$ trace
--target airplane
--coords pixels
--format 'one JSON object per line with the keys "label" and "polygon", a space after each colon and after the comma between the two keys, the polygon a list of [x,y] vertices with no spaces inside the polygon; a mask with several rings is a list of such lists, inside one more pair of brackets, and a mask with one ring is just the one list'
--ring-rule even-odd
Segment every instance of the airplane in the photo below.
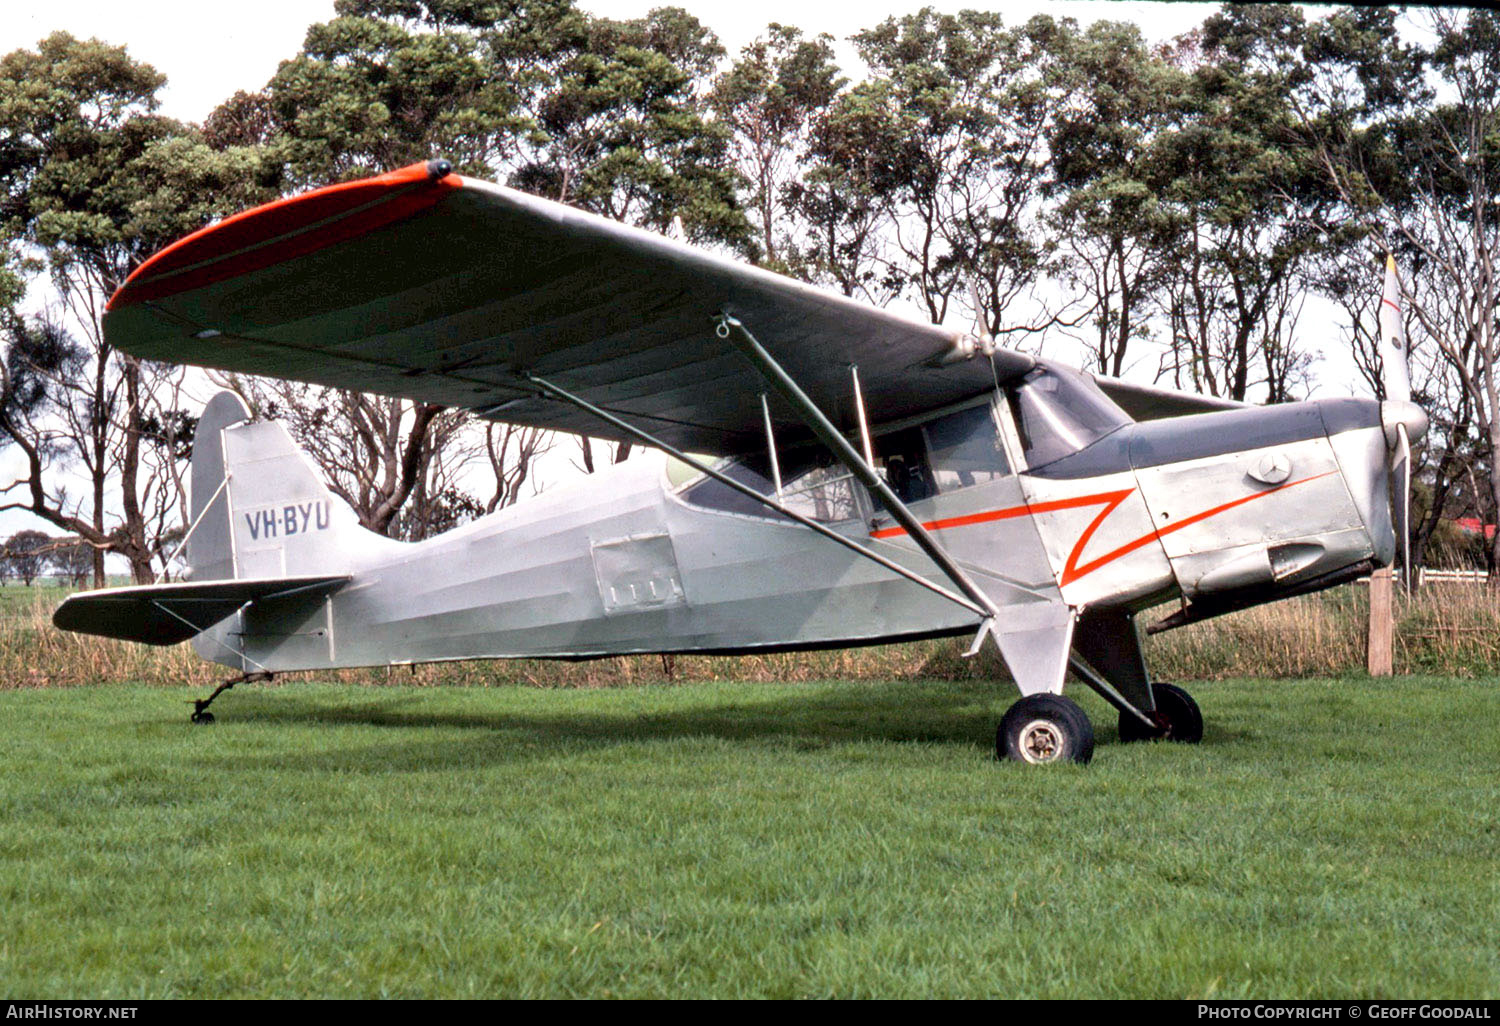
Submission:
{"label": "airplane", "polygon": [[1121,740],[1200,741],[1204,718],[1189,693],[1148,673],[1137,618],[1158,604],[1178,603],[1153,632],[1350,581],[1392,562],[1406,517],[1411,442],[1423,437],[1428,419],[1411,400],[1402,351],[1387,353],[1388,399],[1334,398],[1261,408],[1099,376],[841,296],[682,242],[458,173],[436,160],[264,204],[189,235],[146,260],[112,296],[103,325],[109,344],[138,357],[400,396],[472,411],[477,417],[642,443],[648,454],[421,542],[403,543],[363,530],[278,423],[256,419],[231,391],[213,397],[196,427],[183,581],[76,593],[54,612],[56,627],[161,646],[191,640],[198,654],[237,673],[194,706],[193,723],[213,722],[208,706],[228,687],[286,672],[473,659],[599,657],[632,653],[755,653],[972,635],[971,655],[993,640],[1020,693],[997,727],[996,756],[1027,763],[1088,762],[1095,748],[1092,723],[1064,690],[1071,675],[1118,710]]}

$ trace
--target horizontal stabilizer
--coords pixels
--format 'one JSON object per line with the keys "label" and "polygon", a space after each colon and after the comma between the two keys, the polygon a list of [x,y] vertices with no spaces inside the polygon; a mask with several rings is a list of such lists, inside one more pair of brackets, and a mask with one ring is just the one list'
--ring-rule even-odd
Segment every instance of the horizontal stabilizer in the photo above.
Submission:
{"label": "horizontal stabilizer", "polygon": [[233,579],[125,587],[79,593],[66,599],[53,615],[53,623],[60,629],[143,643],[167,646],[188,640],[239,610],[245,603],[294,596],[330,595],[350,581],[350,576],[303,576],[271,579]]}

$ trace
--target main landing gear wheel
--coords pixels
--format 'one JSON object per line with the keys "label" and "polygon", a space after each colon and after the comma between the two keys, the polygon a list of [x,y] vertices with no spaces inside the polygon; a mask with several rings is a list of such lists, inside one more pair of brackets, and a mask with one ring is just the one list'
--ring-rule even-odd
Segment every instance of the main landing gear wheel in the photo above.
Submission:
{"label": "main landing gear wheel", "polygon": [[194,711],[190,716],[190,720],[193,724],[202,725],[208,725],[215,722],[214,714],[204,711]]}
{"label": "main landing gear wheel", "polygon": [[1124,712],[1120,713],[1119,734],[1121,741],[1166,740],[1183,743],[1197,743],[1202,740],[1204,729],[1202,714],[1194,699],[1184,689],[1172,684],[1157,681],[1152,687],[1157,709],[1151,716],[1157,721],[1156,729],[1149,728],[1133,715]]}
{"label": "main landing gear wheel", "polygon": [[1003,718],[997,730],[996,746],[998,758],[1037,764],[1070,761],[1080,763],[1090,762],[1094,748],[1094,735],[1092,726],[1083,710],[1074,702],[1060,695],[1038,694],[1024,697],[1012,705]]}

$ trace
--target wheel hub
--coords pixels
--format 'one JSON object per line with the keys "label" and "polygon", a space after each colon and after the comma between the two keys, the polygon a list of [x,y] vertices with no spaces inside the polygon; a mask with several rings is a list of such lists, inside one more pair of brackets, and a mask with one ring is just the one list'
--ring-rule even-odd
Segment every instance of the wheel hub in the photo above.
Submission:
{"label": "wheel hub", "polygon": [[1022,727],[1019,739],[1019,750],[1027,763],[1046,763],[1056,760],[1061,755],[1064,745],[1062,733],[1056,725],[1046,720],[1035,720]]}

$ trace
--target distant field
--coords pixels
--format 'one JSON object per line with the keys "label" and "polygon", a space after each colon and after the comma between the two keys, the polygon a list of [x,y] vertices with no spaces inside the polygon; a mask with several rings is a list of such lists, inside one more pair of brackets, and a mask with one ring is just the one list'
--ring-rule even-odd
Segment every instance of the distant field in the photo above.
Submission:
{"label": "distant field", "polygon": [[1202,747],[1115,745],[1112,714],[1086,697],[1102,742],[1091,768],[995,764],[990,738],[1009,691],[973,682],[652,685],[612,689],[341,687],[307,683],[238,689],[221,700],[214,728],[187,725],[189,690],[154,686],[0,692],[0,986],[6,996],[1087,996],[1500,996],[1500,691],[1493,680],[1416,679],[1239,681],[1194,686],[1210,725]]}

